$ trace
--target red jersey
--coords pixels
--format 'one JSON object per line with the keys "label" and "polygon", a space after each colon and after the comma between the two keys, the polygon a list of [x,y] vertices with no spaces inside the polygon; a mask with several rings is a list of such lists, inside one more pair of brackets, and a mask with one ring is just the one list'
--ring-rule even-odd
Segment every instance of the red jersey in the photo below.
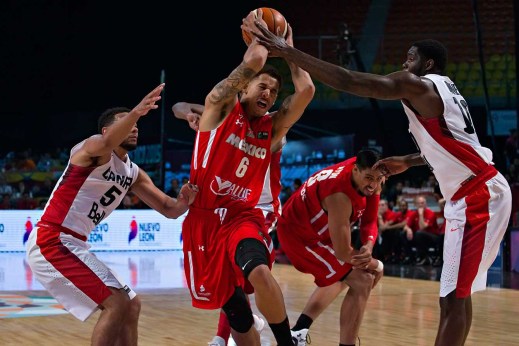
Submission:
{"label": "red jersey", "polygon": [[[428,225],[423,231],[429,232],[435,234],[441,234],[440,230],[437,223],[437,217],[435,212],[430,209],[426,208],[424,210],[424,220]],[[419,218],[418,211],[414,210],[409,214],[407,225],[415,232],[420,230]]]}
{"label": "red jersey", "polygon": [[[291,228],[295,234],[302,239],[310,240],[321,239],[330,239],[330,235],[328,229],[328,214],[322,209],[321,201],[328,196],[340,192],[345,193],[349,198],[352,204],[352,213],[350,217],[350,223],[352,224],[361,218],[366,208],[367,201],[366,197],[360,195],[352,185],[352,170],[356,161],[356,157],[354,157],[319,171],[310,177],[287,201],[283,207],[281,218],[296,224]],[[378,231],[376,224],[377,220],[376,215],[376,210],[378,210],[378,202],[379,194],[376,197],[376,207],[373,220],[360,220],[364,227],[369,226],[373,229],[365,229],[371,234],[375,234],[372,240],[374,240]],[[296,227],[298,223],[303,227]],[[369,217],[373,216],[371,212]]]}
{"label": "red jersey", "polygon": [[221,208],[236,209],[252,209],[257,205],[262,191],[265,175],[270,163],[271,157],[270,149],[271,145],[272,120],[270,116],[257,117],[250,120],[245,116],[241,105],[238,101],[234,108],[221,124],[214,130],[197,133],[192,159],[190,178],[190,182],[199,186],[200,190],[192,206],[197,208],[210,209]]}

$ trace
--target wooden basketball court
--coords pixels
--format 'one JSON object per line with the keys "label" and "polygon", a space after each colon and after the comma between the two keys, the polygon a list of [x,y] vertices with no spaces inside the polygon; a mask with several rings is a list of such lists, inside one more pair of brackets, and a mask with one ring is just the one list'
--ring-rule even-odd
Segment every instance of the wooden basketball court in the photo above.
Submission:
{"label": "wooden basketball court", "polygon": [[[438,297],[439,283],[435,281],[408,279],[385,276],[374,290],[370,298],[360,334],[361,345],[417,345],[433,345],[439,318]],[[154,346],[168,345],[205,346],[215,333],[219,311],[209,311],[192,308],[189,292],[184,288],[168,289],[139,291],[143,303],[140,324],[139,344]],[[519,345],[519,290],[490,288],[473,296],[474,310],[473,324],[466,345]],[[0,319],[0,345],[88,345],[91,332],[98,316],[98,312],[89,321],[81,323],[69,314],[53,316],[6,319]],[[290,265],[275,264],[273,271],[283,291],[291,323],[295,322],[307,299],[315,287],[310,276],[299,273]],[[338,345],[340,304],[342,300],[342,294],[310,328],[311,346]],[[276,345],[268,326],[262,333],[262,345]],[[11,293],[31,295],[48,295],[46,291],[12,292]]]}

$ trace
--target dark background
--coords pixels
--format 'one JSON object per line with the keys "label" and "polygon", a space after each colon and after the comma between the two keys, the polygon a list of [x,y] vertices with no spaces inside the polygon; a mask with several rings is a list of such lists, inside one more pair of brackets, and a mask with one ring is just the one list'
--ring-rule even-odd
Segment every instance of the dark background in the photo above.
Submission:
{"label": "dark background", "polygon": [[[166,80],[163,107],[166,149],[191,149],[194,134],[185,123],[174,118],[170,110],[174,103],[180,101],[203,103],[205,96],[215,84],[227,76],[240,62],[246,47],[242,40],[240,27],[242,18],[251,10],[263,6],[280,9],[290,22],[291,16],[298,16],[299,27],[294,28],[295,37],[309,26],[317,14],[300,9],[310,4],[310,0],[287,0],[220,2],[201,3],[196,1],[179,2],[167,1],[103,1],[7,0],[0,3],[0,157],[8,152],[29,149],[38,152],[52,151],[56,147],[69,148],[86,137],[97,132],[96,119],[104,109],[116,106],[133,107],[160,82],[161,71],[165,70]],[[303,117],[289,134],[289,139],[307,139],[301,132],[317,136],[355,133],[357,150],[372,138],[384,147],[385,155],[404,154],[415,150],[407,131],[407,119],[397,101],[395,106],[378,111],[374,110],[309,108]],[[140,144],[155,144],[161,142],[161,109],[139,120]],[[491,140],[486,134],[486,109],[481,107],[470,110],[482,144],[492,148]],[[493,149],[499,162],[503,137]],[[324,26],[334,21],[321,18],[317,21]],[[330,1],[336,6],[342,2]],[[320,131],[311,133],[311,127]],[[307,126],[303,132],[299,125]],[[402,61],[406,54],[402,50]],[[378,101],[383,105],[389,101]]]}
{"label": "dark background", "polygon": [[[245,47],[241,37],[241,20],[249,11],[263,3],[258,1],[242,1],[235,4],[221,3],[202,4],[196,1],[179,2],[140,1],[132,2],[110,1],[101,2],[81,1],[15,1],[0,2],[0,113],[2,117],[0,128],[0,153],[28,148],[35,150],[58,146],[69,146],[96,132],[96,117],[106,108],[116,106],[133,107],[160,82],[161,69],[166,71],[165,105],[168,135],[191,138],[186,125],[171,117],[170,106],[177,101],[203,102],[210,89],[240,63]],[[160,141],[160,111],[155,111],[139,122],[141,143]]]}

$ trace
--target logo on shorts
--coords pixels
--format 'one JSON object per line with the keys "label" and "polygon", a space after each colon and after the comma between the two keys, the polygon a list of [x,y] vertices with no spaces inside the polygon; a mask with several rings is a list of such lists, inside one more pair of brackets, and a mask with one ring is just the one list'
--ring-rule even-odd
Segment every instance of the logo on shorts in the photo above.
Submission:
{"label": "logo on shorts", "polygon": [[459,227],[454,227],[449,230],[452,232],[454,232],[459,230],[461,228]]}
{"label": "logo on shorts", "polygon": [[211,296],[211,293],[205,292],[206,290],[203,284],[201,284],[199,290],[198,295],[202,296],[207,297]]}
{"label": "logo on shorts", "polygon": [[131,290],[130,287],[129,288],[126,284],[123,288],[123,289],[126,293],[130,293]]}

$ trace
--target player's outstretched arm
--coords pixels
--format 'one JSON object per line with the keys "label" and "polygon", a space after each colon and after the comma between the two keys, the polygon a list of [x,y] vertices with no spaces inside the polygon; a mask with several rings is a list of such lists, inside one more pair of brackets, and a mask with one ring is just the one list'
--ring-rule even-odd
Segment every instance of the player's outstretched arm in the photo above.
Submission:
{"label": "player's outstretched arm", "polygon": [[415,153],[404,156],[398,156],[388,157],[380,160],[375,163],[372,168],[374,170],[378,169],[387,177],[401,173],[405,171],[409,168],[415,166],[425,165],[426,163],[419,153]]}
{"label": "player's outstretched arm", "polygon": [[172,107],[172,111],[175,117],[179,119],[186,120],[191,128],[196,131],[198,131],[200,118],[204,110],[204,106],[199,104],[190,103],[184,102],[176,102]]}
{"label": "player's outstretched arm", "polygon": [[193,202],[198,191],[198,186],[191,184],[187,184],[183,185],[177,198],[172,198],[156,187],[147,173],[140,169],[137,180],[131,189],[140,199],[150,207],[168,218],[177,218],[188,210],[189,205]]}

